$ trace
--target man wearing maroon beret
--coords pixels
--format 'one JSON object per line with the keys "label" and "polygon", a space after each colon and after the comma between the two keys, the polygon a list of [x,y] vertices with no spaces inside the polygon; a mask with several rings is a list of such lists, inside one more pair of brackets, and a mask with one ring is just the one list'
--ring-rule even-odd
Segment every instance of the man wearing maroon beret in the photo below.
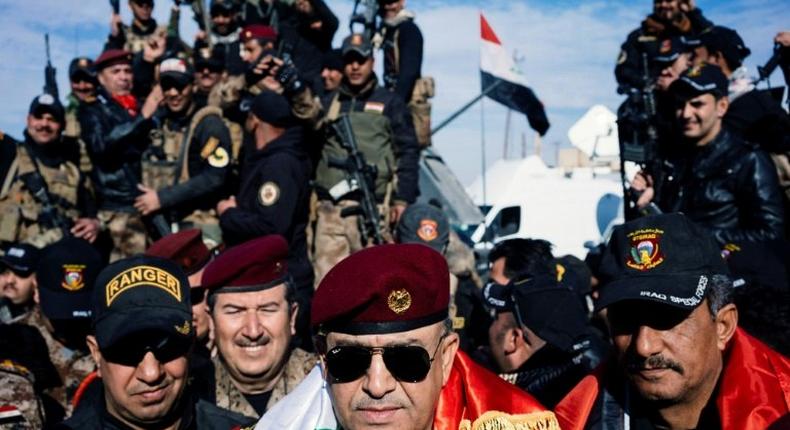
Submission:
{"label": "man wearing maroon beret", "polygon": [[212,390],[198,395],[220,407],[251,417],[257,418],[297,386],[318,360],[314,355],[293,346],[296,320],[299,308],[288,270],[288,244],[282,236],[272,235],[256,239],[228,249],[213,260],[206,268],[202,277],[202,285],[209,290],[208,305],[214,328],[214,341],[219,355],[213,359],[213,374],[197,376],[215,381]]}
{"label": "man wearing maroon beret", "polygon": [[144,52],[135,57],[127,51],[112,49],[104,51],[94,62],[99,84],[95,100],[80,104],[78,115],[82,139],[85,143],[93,168],[93,178],[98,206],[98,218],[109,231],[113,244],[111,261],[141,253],[145,250],[146,235],[142,220],[133,206],[135,198],[139,193],[138,186],[141,180],[141,153],[149,144],[149,133],[154,127],[153,116],[163,99],[161,88],[157,86],[149,95],[145,81],[153,81],[154,61],[164,53],[164,43],[155,47],[147,46]]}
{"label": "man wearing maroon beret", "polygon": [[[260,420],[255,429],[273,428],[288,429],[340,428],[350,430],[371,428],[437,430],[482,428],[559,429],[556,418],[533,398],[475,364],[458,349],[459,342],[448,316],[449,292],[449,271],[443,256],[433,249],[419,244],[380,245],[362,250],[341,261],[323,278],[314,296],[311,317],[317,351],[320,355],[323,381],[316,386],[320,393],[311,393],[307,386],[316,379],[313,372],[303,385]],[[326,412],[331,400],[332,412]]]}
{"label": "man wearing maroon beret", "polygon": [[260,24],[252,24],[243,28],[239,36],[240,48],[240,56],[246,68],[244,74],[235,75],[216,85],[209,96],[209,104],[225,109],[233,106],[240,101],[240,96],[244,91],[255,96],[266,88],[263,84],[263,79],[266,75],[259,65],[266,52],[274,52],[278,38],[278,33],[274,28]]}

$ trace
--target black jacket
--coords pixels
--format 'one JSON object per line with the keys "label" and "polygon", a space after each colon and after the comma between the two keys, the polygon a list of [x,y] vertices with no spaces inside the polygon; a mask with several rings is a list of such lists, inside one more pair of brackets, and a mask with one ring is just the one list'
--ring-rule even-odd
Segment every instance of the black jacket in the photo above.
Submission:
{"label": "black jacket", "polygon": [[785,153],[790,152],[790,117],[777,100],[772,97],[770,90],[759,90],[755,89],[739,96],[731,102],[724,118],[724,124],[729,130],[750,142],[758,144],[762,150],[774,153]]}
{"label": "black jacket", "polygon": [[705,146],[693,151],[687,156],[671,161],[672,169],[656,202],[664,212],[683,212],[694,221],[708,228],[720,243],[765,241],[781,237],[783,230],[783,216],[782,199],[774,166],[768,155],[754,145],[746,142],[723,128],[716,138]]}
{"label": "black jacket", "polygon": [[[197,124],[186,154],[189,180],[183,181],[179,180],[177,184],[163,188],[157,191],[163,211],[174,211],[179,219],[190,214],[197,209],[209,210],[214,208],[221,195],[229,170],[231,149],[231,141],[230,132],[219,115],[208,115]],[[193,115],[187,115],[179,118],[168,118],[168,125],[171,130],[181,130],[185,135],[189,128]],[[182,167],[177,165],[176,174],[180,178]]]}
{"label": "black jacket", "polygon": [[80,104],[79,118],[81,129],[81,137],[85,143],[93,165],[93,182],[95,186],[99,209],[134,212],[133,203],[139,192],[135,185],[141,181],[141,153],[149,143],[149,132],[154,126],[154,120],[144,118],[139,113],[134,117],[104,91],[101,87],[98,92],[96,102]]}
{"label": "black jacket", "polygon": [[[181,421],[178,430],[199,430],[232,429],[254,424],[254,420],[231,411],[220,408],[198,398],[190,393],[191,387],[186,387],[184,395],[184,401],[189,402],[181,413]],[[58,430],[77,429],[84,430],[126,430],[132,428],[110,414],[106,409],[105,401],[102,384],[95,382],[90,385],[78,407],[70,418],[53,427]]]}
{"label": "black jacket", "polygon": [[385,36],[383,44],[384,60],[384,81],[386,87],[401,96],[402,100],[407,103],[410,101],[415,83],[421,76],[421,68],[423,57],[423,37],[418,27],[412,19],[407,19],[392,27],[385,25],[384,32]]}
{"label": "black jacket", "polygon": [[289,243],[289,271],[296,281],[298,285],[312,283],[312,269],[308,260],[305,230],[308,218],[310,193],[309,184],[311,165],[308,157],[303,148],[303,135],[301,127],[292,127],[287,129],[283,135],[271,142],[262,150],[252,150],[242,166],[240,190],[237,194],[237,207],[229,209],[220,216],[220,225],[225,243],[231,246],[262,236],[274,234],[282,235]]}
{"label": "black jacket", "polygon": [[[665,23],[652,15],[647,17],[639,28],[631,32],[621,47],[621,51],[615,69],[615,76],[619,86],[627,88],[635,88],[640,89],[644,87],[642,54],[646,53],[649,61],[659,52],[659,48],[662,41],[673,36],[695,36],[714,25],[705,18],[699,8],[695,9],[685,14],[685,18],[678,24]],[[656,78],[658,70],[652,70],[650,74],[652,78]]]}

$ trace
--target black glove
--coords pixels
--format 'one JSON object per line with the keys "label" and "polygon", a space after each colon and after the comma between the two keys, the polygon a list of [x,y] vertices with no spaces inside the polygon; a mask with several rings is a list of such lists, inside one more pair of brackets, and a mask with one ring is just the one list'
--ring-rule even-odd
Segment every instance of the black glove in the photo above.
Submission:
{"label": "black glove", "polygon": [[299,79],[298,71],[291,61],[287,60],[279,70],[275,78],[282,86],[285,93],[288,94],[294,94],[298,93],[304,89],[304,85],[300,78]]}

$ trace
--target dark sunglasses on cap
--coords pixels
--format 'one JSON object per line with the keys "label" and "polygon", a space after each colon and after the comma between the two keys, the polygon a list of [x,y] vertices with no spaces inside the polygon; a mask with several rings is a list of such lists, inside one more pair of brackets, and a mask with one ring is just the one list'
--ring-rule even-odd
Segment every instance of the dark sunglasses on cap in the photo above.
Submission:
{"label": "dark sunglasses on cap", "polygon": [[328,351],[325,356],[325,360],[328,372],[334,382],[339,383],[351,382],[363,376],[370,366],[374,354],[381,354],[386,367],[395,379],[404,382],[415,383],[424,380],[428,374],[440,346],[446,334],[440,338],[432,357],[424,347],[414,345],[385,347],[367,347],[351,345],[337,346]]}
{"label": "dark sunglasses on cap", "polygon": [[167,363],[177,358],[187,355],[192,347],[192,337],[179,337],[158,332],[142,331],[128,336],[115,342],[111,347],[102,349],[102,356],[106,361],[132,367],[138,366],[148,352],[152,352],[160,363]]}
{"label": "dark sunglasses on cap", "polygon": [[164,93],[174,88],[179,92],[183,91],[186,86],[191,83],[187,81],[180,81],[176,79],[167,78],[161,80],[160,85]]}

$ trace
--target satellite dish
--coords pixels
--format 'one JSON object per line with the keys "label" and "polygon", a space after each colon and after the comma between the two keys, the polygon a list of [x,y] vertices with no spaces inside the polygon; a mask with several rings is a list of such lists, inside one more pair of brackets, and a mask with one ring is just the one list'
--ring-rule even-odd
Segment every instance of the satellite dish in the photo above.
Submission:
{"label": "satellite dish", "polygon": [[603,158],[610,159],[618,157],[619,153],[619,146],[617,126],[617,116],[605,106],[601,105],[595,105],[588,110],[568,131],[568,138],[572,145],[580,150],[592,159],[598,159]]}

